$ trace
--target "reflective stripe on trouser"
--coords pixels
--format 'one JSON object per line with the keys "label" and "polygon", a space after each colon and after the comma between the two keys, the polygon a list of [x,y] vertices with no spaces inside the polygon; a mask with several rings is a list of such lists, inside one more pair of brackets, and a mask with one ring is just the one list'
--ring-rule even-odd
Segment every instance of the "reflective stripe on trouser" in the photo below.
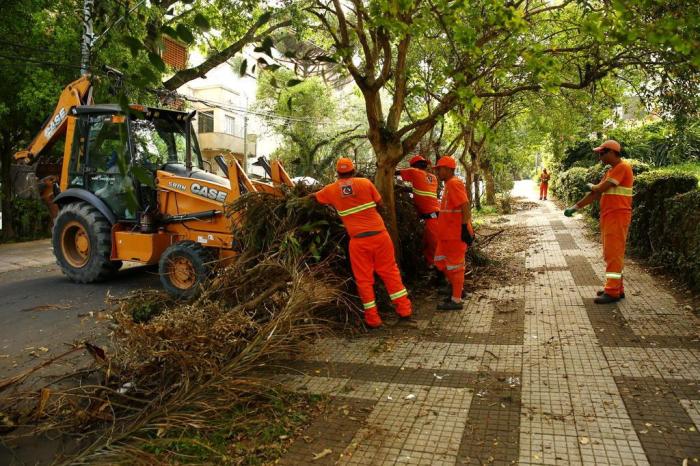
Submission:
{"label": "reflective stripe on trouser", "polygon": [[452,297],[456,299],[461,299],[464,283],[465,257],[468,245],[460,240],[439,240],[437,246],[435,260],[435,266],[444,273],[452,288]]}
{"label": "reflective stripe on trouser", "polygon": [[539,197],[541,198],[545,198],[547,197],[548,187],[548,183],[541,183],[540,186],[540,192]]}
{"label": "reflective stripe on trouser", "polygon": [[375,273],[380,277],[392,299],[397,313],[403,317],[411,316],[411,304],[401,278],[395,258],[393,244],[388,233],[385,231],[373,236],[351,239],[349,247],[350,257],[353,274],[356,282],[358,293],[365,309],[365,322],[372,327],[382,324],[377,311],[373,286]]}
{"label": "reflective stripe on trouser", "polygon": [[625,249],[627,236],[631,219],[631,213],[627,212],[613,212],[601,216],[600,225],[604,260],[606,264],[605,285],[604,292],[613,297],[618,297],[624,292],[623,275]]}
{"label": "reflective stripe on trouser", "polygon": [[426,261],[430,265],[434,265],[436,249],[438,240],[438,218],[425,219],[423,239],[423,251]]}

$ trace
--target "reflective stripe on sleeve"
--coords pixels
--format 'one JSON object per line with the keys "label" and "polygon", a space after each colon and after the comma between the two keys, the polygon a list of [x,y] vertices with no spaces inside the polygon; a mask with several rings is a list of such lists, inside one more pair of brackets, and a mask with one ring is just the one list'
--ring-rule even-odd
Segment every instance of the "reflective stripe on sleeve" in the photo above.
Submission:
{"label": "reflective stripe on sleeve", "polygon": [[633,195],[633,188],[617,186],[609,189],[602,193],[602,195],[618,195],[628,197],[632,197]]}
{"label": "reflective stripe on sleeve", "polygon": [[364,303],[363,304],[363,308],[366,309],[370,309],[374,307],[376,307],[376,301],[370,301],[372,302]]}
{"label": "reflective stripe on sleeve", "polygon": [[392,301],[407,295],[407,291],[404,287],[404,289],[390,295],[390,298]]}
{"label": "reflective stripe on sleeve", "polygon": [[341,217],[353,214],[372,208],[376,207],[376,203],[374,202],[371,202],[364,204],[348,209],[340,211],[339,209],[338,214]]}

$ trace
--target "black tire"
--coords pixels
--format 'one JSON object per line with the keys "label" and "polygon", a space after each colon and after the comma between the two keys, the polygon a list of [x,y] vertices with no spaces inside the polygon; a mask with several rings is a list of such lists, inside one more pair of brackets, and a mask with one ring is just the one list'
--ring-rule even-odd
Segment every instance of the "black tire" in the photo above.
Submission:
{"label": "black tire", "polygon": [[[182,241],[169,246],[162,255],[159,262],[159,272],[161,283],[168,294],[177,299],[189,300],[197,296],[201,290],[201,286],[210,276],[213,269],[212,264],[214,257],[214,251],[193,241]],[[175,272],[174,268],[178,268],[178,272]]]}
{"label": "black tire", "polygon": [[[64,274],[71,280],[78,283],[90,283],[105,280],[116,272],[121,266],[121,261],[110,261],[112,247],[111,234],[111,226],[108,220],[91,204],[82,201],[68,204],[62,207],[57,217],[52,230],[52,243],[55,257]],[[74,231],[83,236],[83,244],[87,244],[88,251],[71,250],[70,238]]]}

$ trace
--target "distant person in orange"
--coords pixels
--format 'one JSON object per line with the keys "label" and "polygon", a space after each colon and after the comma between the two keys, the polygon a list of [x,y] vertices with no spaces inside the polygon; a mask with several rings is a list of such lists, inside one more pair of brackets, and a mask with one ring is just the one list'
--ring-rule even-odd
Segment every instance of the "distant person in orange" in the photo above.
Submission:
{"label": "distant person in orange", "polygon": [[547,200],[548,188],[548,183],[550,179],[550,175],[545,168],[540,176],[540,195],[539,200]]}
{"label": "distant person in orange", "polygon": [[565,215],[571,217],[575,212],[596,200],[600,200],[600,227],[603,246],[603,254],[606,265],[606,279],[604,289],[598,292],[594,302],[598,304],[606,304],[615,302],[625,297],[623,281],[623,270],[626,241],[632,213],[633,185],[634,177],[631,165],[621,158],[621,146],[617,141],[609,140],[593,150],[599,155],[603,164],[612,166],[597,185],[587,184],[591,192],[573,206],[565,210]]}
{"label": "distant person in orange", "polygon": [[463,308],[462,296],[464,284],[465,264],[465,257],[468,245],[471,245],[474,239],[474,233],[471,223],[471,215],[469,197],[464,183],[454,175],[456,168],[456,161],[451,156],[442,156],[436,164],[436,172],[440,180],[444,182],[444,189],[440,203],[440,214],[438,220],[438,241],[435,259],[435,266],[444,273],[451,286],[451,295],[447,300],[438,304],[437,310],[459,310]]}
{"label": "distant person in orange", "polygon": [[413,203],[420,217],[425,223],[423,238],[423,253],[427,262],[430,266],[434,266],[434,258],[437,245],[438,213],[440,208],[437,197],[438,184],[438,180],[436,176],[428,171],[429,163],[425,158],[420,155],[414,155],[409,162],[410,168],[397,170],[397,174],[405,181],[411,183],[413,196]]}
{"label": "distant person in orange", "polygon": [[350,237],[349,251],[352,270],[364,310],[364,318],[367,325],[373,328],[381,326],[382,322],[377,310],[374,291],[374,273],[381,278],[400,318],[409,318],[412,313],[412,306],[402,281],[395,257],[394,247],[383,220],[376,208],[381,204],[381,196],[371,181],[365,178],[355,177],[355,169],[352,160],[340,157],[336,165],[338,180],[310,196],[320,203],[334,207],[341,219]]}

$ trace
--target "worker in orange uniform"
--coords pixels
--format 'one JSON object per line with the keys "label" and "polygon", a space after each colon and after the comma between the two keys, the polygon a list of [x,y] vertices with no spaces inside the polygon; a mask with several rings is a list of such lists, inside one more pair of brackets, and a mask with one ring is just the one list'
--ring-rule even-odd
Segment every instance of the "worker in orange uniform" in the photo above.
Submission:
{"label": "worker in orange uniform", "polygon": [[311,195],[317,202],[334,207],[341,219],[350,237],[349,251],[352,270],[364,310],[364,318],[367,325],[374,328],[381,326],[382,322],[377,310],[374,291],[374,272],[381,278],[400,318],[409,318],[412,313],[412,308],[395,259],[394,247],[383,220],[376,207],[381,204],[381,196],[371,181],[364,178],[355,177],[355,169],[352,160],[340,157],[336,165],[338,180]]}
{"label": "worker in orange uniform", "polygon": [[438,183],[437,177],[428,171],[429,162],[420,155],[414,155],[409,162],[410,168],[397,170],[397,174],[405,181],[409,182],[412,186],[413,200],[414,205],[421,219],[425,220],[425,225],[423,237],[423,253],[427,262],[430,266],[434,266],[434,258],[437,245],[437,236],[439,205],[437,197]]}
{"label": "worker in orange uniform", "polygon": [[451,296],[445,301],[438,304],[437,310],[459,310],[463,308],[462,295],[464,283],[465,263],[465,257],[468,245],[471,245],[474,239],[474,234],[471,222],[470,202],[465,185],[459,178],[455,177],[456,163],[451,156],[442,156],[436,164],[437,175],[439,179],[444,182],[444,189],[440,203],[440,212],[438,220],[438,241],[435,259],[435,266],[444,273],[451,286]]}
{"label": "worker in orange uniform", "polygon": [[606,264],[605,283],[604,289],[598,292],[594,302],[598,304],[606,304],[615,302],[625,297],[623,282],[623,272],[625,248],[629,226],[631,222],[634,177],[631,165],[621,158],[621,146],[617,141],[609,140],[593,150],[599,155],[603,164],[612,166],[597,185],[587,184],[590,191],[584,198],[571,207],[565,210],[565,215],[570,217],[578,210],[586,206],[596,200],[600,200],[600,225],[604,260]]}
{"label": "worker in orange uniform", "polygon": [[550,179],[550,175],[545,168],[540,176],[540,195],[539,200],[547,200],[548,188],[548,183]]}

